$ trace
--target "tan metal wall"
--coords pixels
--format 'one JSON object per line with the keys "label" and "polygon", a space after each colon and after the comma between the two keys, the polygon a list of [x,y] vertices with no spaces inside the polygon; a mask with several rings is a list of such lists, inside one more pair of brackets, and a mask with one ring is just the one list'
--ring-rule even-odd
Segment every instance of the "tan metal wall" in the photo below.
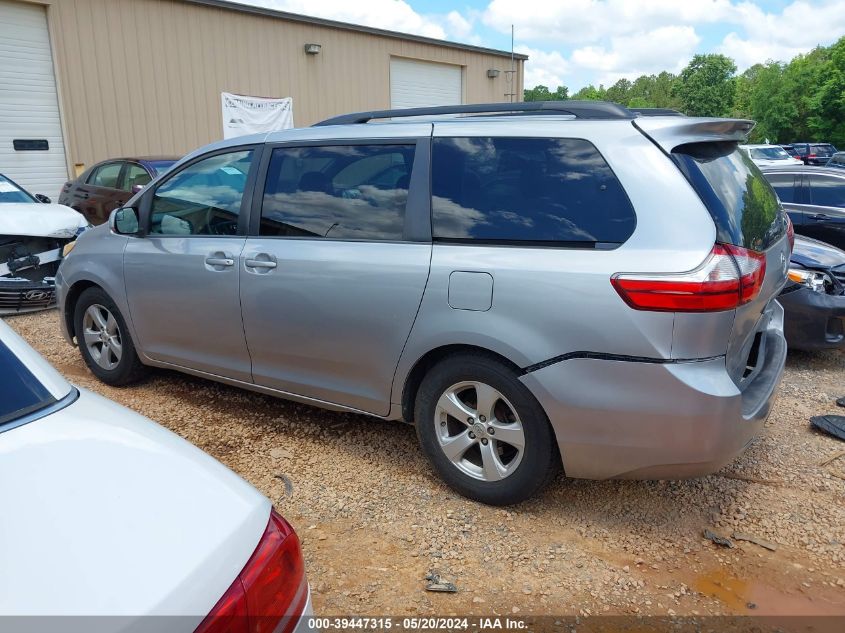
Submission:
{"label": "tan metal wall", "polygon": [[[389,107],[389,58],[399,56],[464,66],[464,98],[467,103],[506,101],[505,93],[512,91],[506,81],[509,58],[480,52],[255,15],[172,0],[30,0],[46,4],[71,171],[74,164],[88,164],[117,155],[180,154],[222,137],[220,92],[293,98],[295,125],[304,126],[339,113]],[[322,52],[316,56],[304,54],[304,43],[321,43]],[[522,62],[517,60],[516,91],[522,95]],[[497,79],[486,78],[490,67],[502,71]]]}

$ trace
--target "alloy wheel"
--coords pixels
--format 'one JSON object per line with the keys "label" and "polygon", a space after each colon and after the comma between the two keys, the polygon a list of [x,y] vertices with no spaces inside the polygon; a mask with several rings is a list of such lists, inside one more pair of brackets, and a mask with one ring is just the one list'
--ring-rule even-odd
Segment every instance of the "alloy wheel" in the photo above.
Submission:
{"label": "alloy wheel", "polygon": [[440,397],[436,405],[434,422],[440,447],[446,457],[462,472],[476,479],[489,482],[499,481],[511,475],[519,465],[524,454],[525,440],[523,425],[516,410],[499,391],[487,384],[476,381],[464,381],[451,386]]}
{"label": "alloy wheel", "polygon": [[102,368],[106,370],[114,370],[120,362],[123,350],[120,329],[114,315],[106,308],[99,304],[93,304],[86,309],[83,318],[83,333],[84,343],[92,359]]}

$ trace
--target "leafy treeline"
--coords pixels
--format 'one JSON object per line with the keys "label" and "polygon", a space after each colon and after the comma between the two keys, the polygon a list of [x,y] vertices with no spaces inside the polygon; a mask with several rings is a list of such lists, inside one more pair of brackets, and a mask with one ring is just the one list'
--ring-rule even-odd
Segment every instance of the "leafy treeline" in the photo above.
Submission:
{"label": "leafy treeline", "polygon": [[679,76],[665,71],[657,75],[643,75],[632,82],[622,78],[610,87],[588,85],[571,96],[564,85],[553,92],[541,85],[524,91],[525,101],[577,99],[609,100],[631,107],[655,107],[676,109],[693,116],[728,116],[752,119],[758,122],[751,135],[750,142],[762,142],[767,138],[775,144],[797,141],[826,141],[838,146],[845,146],[845,36],[829,47],[819,47],[786,63],[772,61],[755,65],[737,76],[734,60],[719,54],[696,55]]}

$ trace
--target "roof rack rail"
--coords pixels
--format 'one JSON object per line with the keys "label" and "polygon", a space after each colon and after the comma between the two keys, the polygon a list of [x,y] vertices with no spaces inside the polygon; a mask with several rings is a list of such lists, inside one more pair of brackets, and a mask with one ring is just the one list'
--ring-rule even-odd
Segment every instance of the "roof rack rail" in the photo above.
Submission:
{"label": "roof rack rail", "polygon": [[640,116],[685,116],[683,113],[677,110],[668,108],[630,108],[628,109]]}
{"label": "roof rack rail", "polygon": [[600,101],[587,101],[570,100],[562,101],[525,102],[457,105],[366,111],[336,116],[314,124],[314,126],[361,124],[376,119],[407,117],[471,114],[518,113],[541,114],[568,114],[580,119],[597,119],[601,120],[622,119],[633,119],[636,113],[615,103]]}

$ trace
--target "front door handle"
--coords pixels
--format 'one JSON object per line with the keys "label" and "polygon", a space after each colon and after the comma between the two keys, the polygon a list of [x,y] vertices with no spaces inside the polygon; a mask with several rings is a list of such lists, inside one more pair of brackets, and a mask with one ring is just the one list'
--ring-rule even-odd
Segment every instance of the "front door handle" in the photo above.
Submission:
{"label": "front door handle", "polygon": [[214,266],[224,266],[228,267],[233,266],[234,262],[233,259],[225,258],[221,258],[209,257],[204,261],[208,264]]}
{"label": "front door handle", "polygon": [[827,215],[823,213],[819,213],[817,214],[813,214],[808,217],[813,220],[824,221],[831,219],[830,216]]}
{"label": "front door handle", "polygon": [[263,260],[249,258],[245,260],[246,267],[253,268],[258,268],[273,269],[277,267],[277,263],[275,261]]}

